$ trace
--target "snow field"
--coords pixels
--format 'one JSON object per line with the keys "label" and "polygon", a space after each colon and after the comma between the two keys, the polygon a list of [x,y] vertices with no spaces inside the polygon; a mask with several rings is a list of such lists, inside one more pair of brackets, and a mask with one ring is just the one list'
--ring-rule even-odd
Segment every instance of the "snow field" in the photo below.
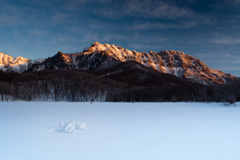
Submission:
{"label": "snow field", "polygon": [[[239,151],[240,149],[240,103],[235,107],[227,107],[221,104],[213,103],[209,104],[197,103],[95,103],[91,104],[90,102],[84,103],[50,102],[12,102],[10,103],[0,103],[0,160],[17,160],[21,159],[28,160],[64,160],[68,159],[75,160],[154,160],[224,160],[240,160],[240,155]],[[60,130],[53,133],[53,129]]]}

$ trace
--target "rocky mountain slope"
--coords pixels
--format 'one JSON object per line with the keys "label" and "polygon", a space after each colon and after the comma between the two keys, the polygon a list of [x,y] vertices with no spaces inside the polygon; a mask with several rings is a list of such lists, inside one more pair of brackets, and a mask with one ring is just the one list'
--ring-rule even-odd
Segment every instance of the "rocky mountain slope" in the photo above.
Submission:
{"label": "rocky mountain slope", "polygon": [[[158,52],[151,51],[147,53],[148,52],[143,52],[131,51],[118,46],[106,44],[101,44],[95,41],[89,48],[85,48],[82,52],[74,54],[63,54],[62,52],[58,52],[57,54],[52,57],[42,60],[31,61],[22,57],[14,58],[5,54],[0,53],[0,69],[4,71],[9,71],[22,72],[29,71],[27,72],[39,71],[49,69],[55,70],[60,69],[70,69],[93,70],[100,70],[115,66],[128,61],[133,61],[155,70],[162,73],[167,73],[178,77],[184,79],[188,79],[188,80],[206,85],[211,84],[223,84],[238,80],[234,75],[227,74],[219,70],[215,70],[210,68],[203,62],[198,59],[187,54],[181,51],[166,51],[166,50]],[[122,69],[115,72],[118,72],[124,71]]]}

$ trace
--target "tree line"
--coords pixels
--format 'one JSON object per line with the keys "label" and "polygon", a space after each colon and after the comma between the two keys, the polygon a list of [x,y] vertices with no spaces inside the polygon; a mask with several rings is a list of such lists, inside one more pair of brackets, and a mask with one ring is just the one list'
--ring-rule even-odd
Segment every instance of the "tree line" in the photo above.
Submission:
{"label": "tree line", "polygon": [[8,72],[10,73],[0,72],[0,100],[3,101],[68,101],[72,102],[95,101],[118,102],[220,102],[229,104],[233,104],[238,101],[240,101],[240,84],[236,83],[220,85],[213,85],[205,86],[203,85],[190,83],[189,85],[167,85],[147,86],[131,85],[107,78],[83,72],[72,70],[45,70],[45,71],[26,73],[18,73]]}

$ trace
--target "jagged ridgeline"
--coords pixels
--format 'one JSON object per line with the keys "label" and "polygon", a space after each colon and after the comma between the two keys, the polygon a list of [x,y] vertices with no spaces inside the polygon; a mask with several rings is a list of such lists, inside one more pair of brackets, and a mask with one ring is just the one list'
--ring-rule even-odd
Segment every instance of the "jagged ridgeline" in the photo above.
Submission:
{"label": "jagged ridgeline", "polygon": [[233,81],[237,81],[237,79],[234,75],[227,74],[219,70],[215,70],[210,68],[204,63],[198,59],[187,54],[181,51],[166,51],[166,50],[158,52],[151,51],[147,53],[143,52],[132,51],[113,45],[105,44],[101,44],[95,41],[89,48],[85,48],[82,52],[74,54],[63,54],[62,52],[58,52],[57,54],[52,57],[45,59],[39,59],[34,61],[21,57],[14,58],[5,54],[0,53],[0,70],[7,71],[13,71],[21,73],[26,71],[28,72],[39,71],[49,69],[53,70],[62,69],[71,69],[94,70],[98,70],[114,66],[122,62],[134,61],[137,62],[162,73],[166,73],[188,80],[206,85],[211,84],[225,84]]}
{"label": "jagged ridgeline", "polygon": [[86,48],[81,52],[73,54],[66,54],[59,52],[55,55],[46,59],[31,60],[21,57],[14,58],[6,54],[0,53],[0,97],[2,101],[16,100],[41,101],[89,101],[93,100],[102,101],[192,101],[215,101],[219,102],[231,99],[238,100],[238,92],[237,90],[239,82],[236,77],[218,70],[211,69],[198,59],[179,51],[162,51],[158,52],[150,51],[149,53],[132,51],[114,45],[102,44],[95,42],[90,47]]}

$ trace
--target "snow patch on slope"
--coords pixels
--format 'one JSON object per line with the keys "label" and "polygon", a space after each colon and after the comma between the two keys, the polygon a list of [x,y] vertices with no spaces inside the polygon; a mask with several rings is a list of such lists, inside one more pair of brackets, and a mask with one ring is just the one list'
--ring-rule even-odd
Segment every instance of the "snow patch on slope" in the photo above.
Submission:
{"label": "snow patch on slope", "polygon": [[33,63],[42,63],[45,59],[40,58],[38,59],[33,61]]}

